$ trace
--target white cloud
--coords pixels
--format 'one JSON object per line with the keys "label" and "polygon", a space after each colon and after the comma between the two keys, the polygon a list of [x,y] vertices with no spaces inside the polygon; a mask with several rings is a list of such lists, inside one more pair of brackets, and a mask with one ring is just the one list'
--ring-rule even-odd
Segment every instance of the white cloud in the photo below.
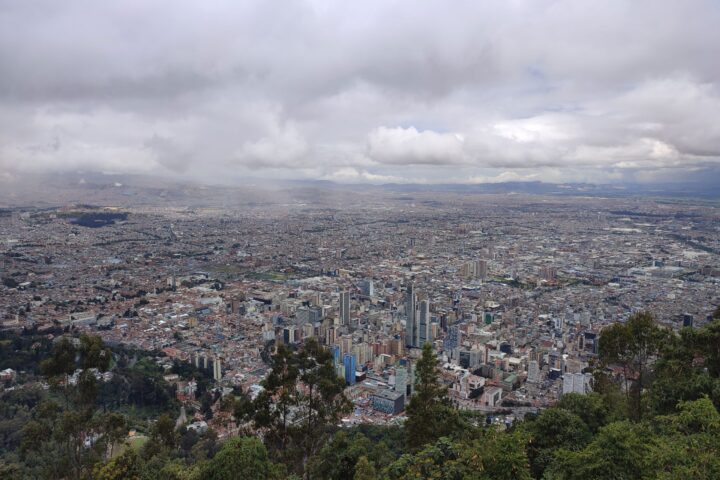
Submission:
{"label": "white cloud", "polygon": [[394,128],[380,127],[368,134],[368,156],[379,163],[401,165],[427,164],[436,165],[464,163],[463,136],[456,133],[439,133],[427,130],[421,132],[413,127],[406,128],[398,127]]}
{"label": "white cloud", "polygon": [[351,4],[293,1],[279,9],[271,2],[130,1],[121,3],[43,0],[3,4],[0,29],[0,173],[78,169],[226,176],[247,171],[270,177],[346,176],[349,181],[453,181],[460,167],[468,170],[467,178],[506,178],[569,179],[676,178],[693,169],[720,170],[720,61],[720,8],[715,0],[619,0],[457,1],[451,9],[441,0],[418,3],[373,0]]}
{"label": "white cloud", "polygon": [[235,162],[254,168],[275,167],[296,168],[302,166],[302,161],[309,152],[308,144],[295,126],[291,124],[274,126],[270,134],[254,141],[245,142],[235,156]]}
{"label": "white cloud", "polygon": [[467,179],[467,183],[481,184],[486,183],[499,183],[508,182],[531,181],[535,181],[539,178],[537,174],[531,174],[523,175],[514,171],[506,171],[494,176],[473,176]]}
{"label": "white cloud", "polygon": [[322,176],[321,179],[325,180],[329,180],[341,183],[374,183],[378,184],[389,183],[404,183],[406,180],[401,177],[374,174],[363,170],[350,167],[343,167]]}

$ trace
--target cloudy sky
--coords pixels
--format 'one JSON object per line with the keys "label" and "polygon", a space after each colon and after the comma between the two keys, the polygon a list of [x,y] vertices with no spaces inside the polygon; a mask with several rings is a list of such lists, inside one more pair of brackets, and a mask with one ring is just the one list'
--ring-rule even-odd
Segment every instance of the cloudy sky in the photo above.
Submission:
{"label": "cloudy sky", "polygon": [[720,171],[720,0],[608,0],[390,1],[331,2],[308,1],[68,1],[0,0],[0,173],[7,177],[29,172],[88,171],[155,174],[237,182],[245,178],[306,178],[353,182],[489,182],[521,180],[610,182],[617,181],[658,181],[711,177]]}

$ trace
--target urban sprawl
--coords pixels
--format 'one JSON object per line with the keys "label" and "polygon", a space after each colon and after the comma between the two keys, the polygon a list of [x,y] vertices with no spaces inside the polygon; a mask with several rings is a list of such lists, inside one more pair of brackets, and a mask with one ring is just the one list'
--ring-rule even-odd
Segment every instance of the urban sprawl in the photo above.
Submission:
{"label": "urban sprawl", "polygon": [[[347,381],[346,393],[356,407],[343,421],[349,424],[400,422],[414,384],[414,364],[424,343],[430,343],[441,361],[441,375],[458,407],[513,417],[551,405],[565,392],[585,393],[593,388],[588,368],[594,361],[602,328],[643,309],[654,313],[659,323],[675,328],[704,323],[720,299],[720,216],[713,206],[651,200],[518,195],[399,194],[357,204],[311,207],[303,204],[259,205],[246,208],[114,207],[68,206],[60,208],[3,210],[0,220],[1,289],[0,320],[4,329],[65,327],[100,335],[105,342],[164,352],[157,361],[168,365],[176,359],[206,370],[220,389],[240,388],[254,396],[268,370],[268,358],[277,343],[297,345],[314,336],[334,353],[336,372]],[[166,380],[177,384],[177,397],[184,402],[196,402],[195,384],[168,373]],[[213,426],[223,435],[233,434],[227,423]]]}

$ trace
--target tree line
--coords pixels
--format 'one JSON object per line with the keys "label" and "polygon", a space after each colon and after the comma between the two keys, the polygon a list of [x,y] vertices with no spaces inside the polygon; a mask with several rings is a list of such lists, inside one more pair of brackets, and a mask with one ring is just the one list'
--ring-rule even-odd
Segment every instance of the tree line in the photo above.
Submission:
{"label": "tree line", "polygon": [[[77,347],[60,340],[40,365],[45,378],[51,386],[49,393],[2,394],[0,408],[2,420],[21,414],[26,420],[19,434],[0,430],[3,452],[0,462],[0,478],[198,479],[388,479],[392,480],[441,479],[516,479],[525,480],[720,478],[720,310],[716,309],[713,320],[700,328],[685,328],[677,332],[660,326],[649,312],[634,313],[626,322],[610,325],[601,332],[598,355],[591,367],[594,378],[592,394],[565,394],[555,406],[507,426],[499,426],[478,415],[455,409],[439,376],[438,361],[430,345],[426,344],[415,367],[415,389],[406,408],[406,420],[399,425],[341,427],[341,418],[351,411],[351,403],[345,396],[343,380],[336,375],[331,352],[312,339],[296,349],[280,344],[270,359],[270,371],[262,384],[265,389],[253,399],[240,390],[224,396],[205,391],[202,412],[230,417],[241,433],[221,443],[211,429],[203,434],[176,423],[170,409],[153,417],[145,429],[147,440],[140,446],[125,443],[129,420],[120,403],[138,401],[135,396],[122,397],[119,403],[103,405],[92,375],[81,375],[73,388],[60,387],[63,378],[82,366],[84,371],[122,371],[117,355],[92,336],[81,338]],[[152,361],[133,362],[142,375],[153,376]],[[153,402],[167,399],[151,396]]]}

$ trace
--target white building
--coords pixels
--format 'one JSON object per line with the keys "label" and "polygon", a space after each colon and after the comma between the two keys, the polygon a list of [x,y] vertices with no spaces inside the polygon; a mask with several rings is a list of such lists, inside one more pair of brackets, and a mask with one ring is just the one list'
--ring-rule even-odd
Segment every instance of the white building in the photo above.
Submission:
{"label": "white building", "polygon": [[569,393],[585,394],[592,391],[591,385],[592,375],[588,373],[567,373],[563,375],[563,387],[562,391],[563,395]]}
{"label": "white building", "polygon": [[539,382],[540,378],[540,370],[538,361],[534,360],[531,360],[528,365],[528,372],[527,381],[530,383],[535,383]]}

